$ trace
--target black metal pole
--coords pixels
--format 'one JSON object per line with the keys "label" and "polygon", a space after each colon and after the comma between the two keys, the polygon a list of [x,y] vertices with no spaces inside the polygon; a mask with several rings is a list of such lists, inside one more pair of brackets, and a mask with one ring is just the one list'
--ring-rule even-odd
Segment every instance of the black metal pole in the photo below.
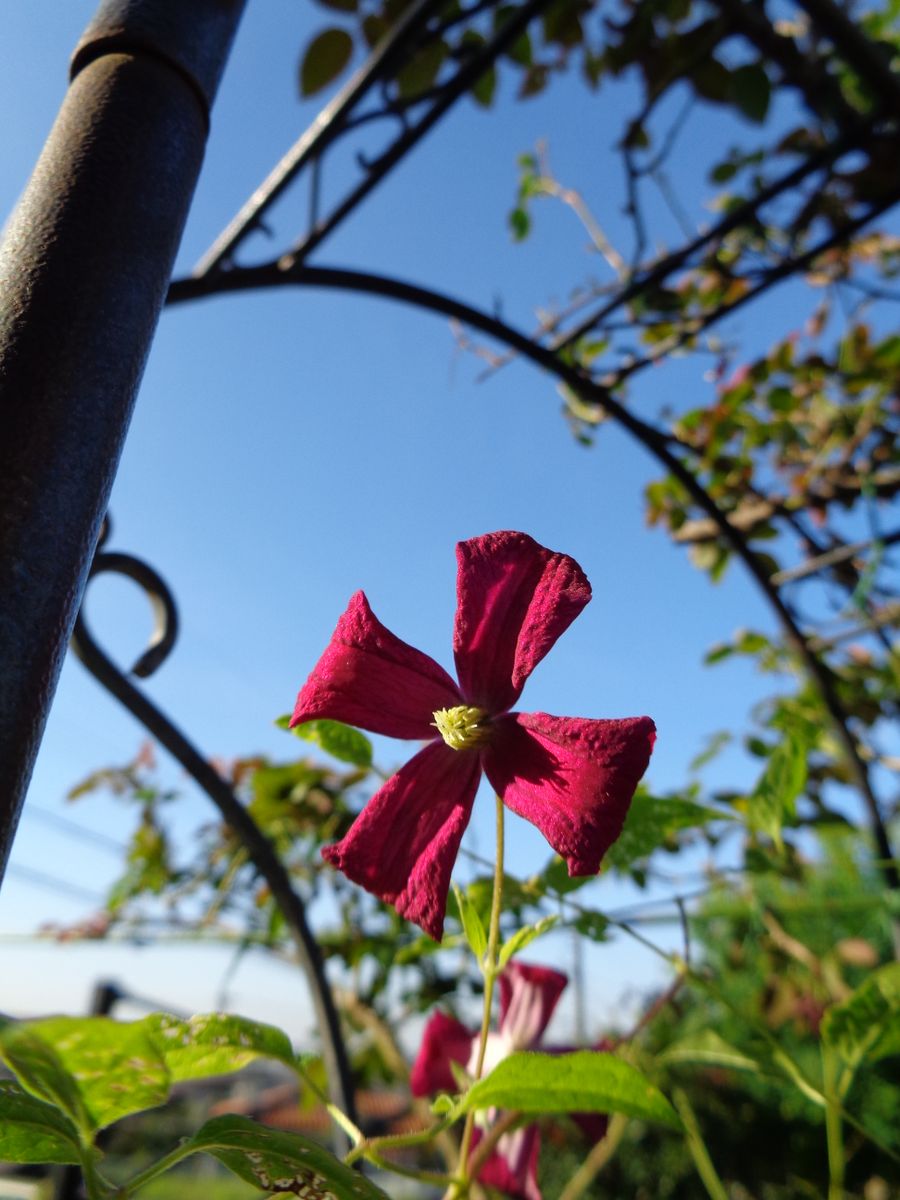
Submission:
{"label": "black metal pole", "polygon": [[246,0],[105,0],[75,51],[69,89],[51,134],[0,246],[0,879],[5,865],[67,643],[88,572],[145,361],[160,312],[203,155],[211,103]]}

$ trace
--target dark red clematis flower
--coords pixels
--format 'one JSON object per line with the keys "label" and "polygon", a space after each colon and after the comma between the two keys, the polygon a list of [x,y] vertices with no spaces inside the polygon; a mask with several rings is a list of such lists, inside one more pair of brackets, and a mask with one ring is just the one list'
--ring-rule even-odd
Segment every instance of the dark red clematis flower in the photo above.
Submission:
{"label": "dark red clematis flower", "polygon": [[[541,1047],[540,1042],[567,982],[566,975],[552,969],[512,961],[498,977],[500,992],[500,1015],[498,1032],[489,1034],[484,1065],[485,1074],[505,1057],[517,1051],[542,1049],[546,1052],[564,1052],[568,1048]],[[475,1071],[479,1035],[439,1009],[426,1022],[420,1049],[410,1075],[410,1087],[415,1096],[429,1096],[441,1091],[456,1091],[451,1064],[455,1062],[471,1072]],[[480,1182],[518,1200],[542,1200],[536,1177],[541,1135],[537,1125],[529,1125],[502,1136],[477,1175]],[[604,1115],[592,1114],[571,1114],[591,1141],[598,1141],[606,1132],[607,1120]],[[472,1145],[473,1151],[484,1134],[476,1127]]]}
{"label": "dark red clematis flower", "polygon": [[459,685],[429,657],[398,639],[375,618],[362,591],[354,594],[325,651],[298,696],[291,725],[325,717],[398,738],[426,740],[428,744],[382,786],[340,842],[322,850],[327,860],[437,940],[441,938],[451,873],[483,771],[506,806],[535,825],[567,863],[569,875],[595,874],[607,849],[618,837],[637,783],[647,767],[656,731],[651,719],[592,720],[510,712],[528,676],[590,599],[592,589],[578,564],[568,556],[549,551],[523,533],[502,531],[458,543],[457,607],[453,643]]}

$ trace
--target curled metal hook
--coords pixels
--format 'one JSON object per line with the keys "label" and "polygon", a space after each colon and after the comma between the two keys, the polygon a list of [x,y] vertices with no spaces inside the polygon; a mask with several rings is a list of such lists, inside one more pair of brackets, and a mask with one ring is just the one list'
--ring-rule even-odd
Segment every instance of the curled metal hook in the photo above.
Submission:
{"label": "curled metal hook", "polygon": [[[115,573],[129,578],[141,587],[150,603],[154,624],[148,645],[133,664],[129,673],[139,678],[148,678],[161,666],[174,647],[178,631],[178,617],[177,606],[171,591],[158,572],[140,559],[122,552],[106,552],[103,547],[109,536],[110,526],[106,520],[89,574],[89,582],[102,573]],[[90,630],[85,617],[84,601],[75,624],[72,640],[73,649],[80,659],[89,666],[88,657],[94,662],[99,661],[95,652],[100,648]]]}
{"label": "curled metal hook", "polygon": [[[332,1097],[355,1123],[356,1117],[353,1082],[336,1008],[325,973],[321,951],[307,922],[303,900],[294,888],[289,873],[267,837],[223,777],[160,708],[108,656],[88,629],[83,605],[73,632],[72,646],[79,659],[109,693],[116,697],[182,766],[218,808],[223,820],[241,840],[252,863],[267,885],[290,931],[299,963],[305,971],[322,1042]],[[174,647],[178,628],[177,608],[169,587],[152,567],[133,556],[104,549],[112,529],[107,516],[99,538],[88,580],[107,571],[131,578],[144,590],[154,612],[154,629],[149,643],[129,673],[142,679],[154,673]],[[346,1141],[345,1134],[335,1130],[335,1146],[342,1154]]]}

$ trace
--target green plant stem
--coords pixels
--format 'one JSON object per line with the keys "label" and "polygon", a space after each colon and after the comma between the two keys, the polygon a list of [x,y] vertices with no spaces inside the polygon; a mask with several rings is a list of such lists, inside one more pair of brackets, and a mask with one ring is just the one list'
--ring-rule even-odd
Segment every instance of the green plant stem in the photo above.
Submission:
{"label": "green plant stem", "polygon": [[80,1164],[83,1176],[85,1188],[89,1200],[103,1200],[111,1194],[114,1189],[100,1174],[96,1166],[96,1158],[97,1152],[92,1145],[82,1147],[80,1158]]}
{"label": "green plant stem", "polygon": [[592,1148],[579,1168],[572,1176],[560,1194],[559,1200],[578,1200],[600,1172],[614,1156],[620,1144],[629,1120],[627,1116],[615,1113],[611,1118],[607,1132],[603,1138]]}
{"label": "green plant stem", "polygon": [[295,1070],[305,1085],[310,1088],[323,1105],[331,1118],[343,1131],[348,1137],[352,1144],[350,1155],[362,1143],[366,1140],[364,1134],[354,1122],[337,1106],[330,1101],[328,1096],[319,1086],[303,1065],[299,1058],[294,1065]]}
{"label": "green plant stem", "polygon": [[823,1089],[826,1104],[825,1113],[826,1138],[829,1176],[828,1200],[844,1200],[844,1185],[845,1162],[842,1129],[842,1106],[838,1097],[837,1080],[837,1062],[835,1049],[823,1041],[822,1045]]}
{"label": "green plant stem", "polygon": [[371,1157],[387,1150],[426,1144],[448,1128],[452,1122],[448,1119],[437,1123],[425,1130],[414,1133],[393,1135],[371,1138],[362,1138],[344,1158],[345,1164],[350,1165],[362,1157]]}
{"label": "green plant stem", "polygon": [[685,1127],[685,1140],[698,1174],[711,1200],[729,1200],[727,1192],[713,1164],[702,1136],[696,1116],[685,1092],[679,1088],[672,1092],[673,1103]]}
{"label": "green plant stem", "polygon": [[398,1175],[436,1186],[443,1187],[447,1185],[448,1179],[446,1175],[405,1167],[377,1153],[368,1155],[368,1160],[375,1166],[382,1170]]}
{"label": "green plant stem", "polygon": [[[496,850],[492,898],[487,947],[481,967],[484,978],[484,998],[482,1020],[474,1077],[475,1082],[481,1078],[491,1023],[493,994],[497,968],[504,871],[504,808],[501,799],[496,796]],[[460,1149],[459,1167],[461,1179],[451,1190],[452,1196],[457,1196],[468,1190],[470,1176],[468,1170],[468,1159],[474,1127],[475,1114],[473,1110],[468,1113],[465,1124]]]}
{"label": "green plant stem", "polygon": [[[176,1148],[116,1189],[119,1197],[127,1197],[192,1154],[197,1152],[197,1148],[193,1146],[189,1142]],[[94,1197],[89,1188],[89,1196]],[[85,1175],[87,1183],[87,1171]]]}

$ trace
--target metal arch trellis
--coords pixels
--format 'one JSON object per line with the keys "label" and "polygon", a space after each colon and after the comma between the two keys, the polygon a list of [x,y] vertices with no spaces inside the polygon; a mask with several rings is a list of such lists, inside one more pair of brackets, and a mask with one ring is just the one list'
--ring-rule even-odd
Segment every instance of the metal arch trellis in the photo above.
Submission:
{"label": "metal arch trellis", "polygon": [[[529,0],[512,10],[500,30],[440,84],[412,102],[398,102],[383,94],[381,103],[364,110],[361,103],[398,70],[405,57],[435,33],[428,28],[444,7],[435,0],[421,0],[408,8],[403,19],[255,193],[187,279],[174,281],[168,293],[169,303],[250,288],[279,285],[334,286],[398,298],[438,312],[452,313],[555,374],[591,403],[611,415],[676,474],[734,548],[773,604],[827,702],[868,805],[883,858],[893,858],[862,763],[827,675],[770,581],[758,569],[752,552],[659,431],[629,414],[615,399],[611,389],[626,376],[621,369],[600,382],[568,364],[563,352],[587,331],[596,329],[643,291],[664,282],[707,250],[713,254],[729,231],[757,220],[763,207],[825,171],[850,149],[866,148],[875,139],[896,141],[897,87],[876,72],[882,103],[868,118],[842,121],[838,136],[682,248],[645,267],[638,265],[589,318],[551,340],[528,338],[486,314],[423,288],[394,280],[306,265],[306,260],[510,45],[551,0]],[[259,835],[235,797],[186,739],[104,655],[80,618],[75,637],[76,648],[88,666],[187,767],[253,849]],[[263,225],[266,211],[307,166],[311,177],[310,223],[306,231],[277,257],[254,267],[238,265],[237,256],[245,241]],[[320,210],[320,181],[328,149],[354,131],[386,119],[399,126],[399,133],[374,160],[358,159],[361,178],[324,216]],[[897,186],[842,227],[801,253],[790,253],[760,276],[749,293],[716,311],[706,325],[723,318],[852,234],[899,199]],[[124,570],[156,597],[164,616],[160,643],[139,661],[144,671],[164,658],[174,637],[174,602],[156,572],[128,556],[112,556],[101,546],[92,571]],[[725,0],[719,5],[728,21],[728,35],[749,36],[763,47],[771,29],[759,25],[760,6]],[[271,853],[263,838],[254,860],[284,907],[296,910],[295,937],[309,954],[302,907],[289,885],[273,887]],[[816,20],[835,18],[830,0],[804,0]],[[852,61],[867,62],[868,47],[851,40],[839,48]],[[807,74],[793,80],[811,103],[818,82]],[[797,64],[782,52],[780,66],[788,79]],[[654,361],[649,355],[626,369],[629,375]],[[313,957],[309,977],[322,983],[324,977]],[[348,1080],[341,1106],[353,1111]],[[487,7],[479,2],[470,11],[479,13]]]}
{"label": "metal arch trellis", "polygon": [[[102,649],[91,632],[82,605],[72,638],[73,651],[96,680],[129,710],[157,741],[178,761],[218,809],[223,820],[241,840],[258,875],[264,879],[291,935],[297,960],[306,974],[323,1048],[323,1054],[332,1093],[350,1119],[356,1121],[353,1082],[334,1001],[325,976],[322,954],[307,922],[303,900],[293,887],[290,876],[265,834],[216,769],[149,697],[120,670]],[[152,607],[156,625],[149,643],[128,673],[144,679],[157,671],[174,647],[177,635],[177,607],[170,589],[155,569],[132,555],[106,550],[111,524],[108,517],[90,570],[90,580],[108,572],[128,577],[142,588]],[[344,1135],[338,1132],[339,1145],[343,1147]]]}
{"label": "metal arch trellis", "polygon": [[[447,0],[416,0],[375,49],[367,62],[346,84],[262,182],[199,261],[190,277],[211,282],[238,267],[235,260],[238,250],[256,230],[266,229],[265,215],[286,190],[308,170],[310,182],[309,226],[285,254],[297,263],[310,255],[353,211],[518,38],[524,30],[554,0],[527,0],[509,13],[497,31],[482,46],[472,51],[446,79],[417,96],[405,99],[391,98],[386,89],[407,58],[435,35],[427,26],[447,7]],[[400,125],[398,135],[373,157],[360,152],[355,156],[360,177],[323,216],[320,211],[320,191],[326,156],[338,141],[357,129],[382,121]],[[469,11],[476,15],[500,8],[504,0],[474,3]],[[363,107],[375,89],[381,87],[381,98]]]}
{"label": "metal arch trellis", "polygon": [[[199,279],[238,275],[233,256],[240,243],[263,224],[263,213],[308,165],[312,170],[311,226],[296,253],[300,257],[325,238],[499,56],[550,0],[529,0],[478,53],[466,60],[448,82],[400,109],[389,101],[360,115],[355,108],[377,83],[385,81],[422,37],[426,22],[446,6],[446,0],[419,0],[375,51],[366,67],[353,78],[278,166],[200,263],[195,276]],[[117,573],[132,579],[143,589],[154,610],[155,629],[149,645],[126,674],[113,663],[90,632],[82,605],[72,637],[72,649],[97,681],[129,710],[190,775],[219,810],[225,823],[240,837],[257,872],[265,880],[291,934],[297,958],[307,978],[322,1042],[330,1092],[347,1117],[357,1121],[352,1075],[331,990],[326,977],[321,953],[306,919],[304,904],[273,847],[223,778],[175,724],[127,675],[145,678],[155,672],[174,647],[177,634],[177,608],[171,590],[155,569],[132,555],[106,550],[111,525],[107,517],[90,569],[89,581],[104,573]],[[390,117],[399,119],[403,132],[373,163],[357,156],[363,179],[325,220],[318,221],[316,198],[323,156],[338,138],[360,125]],[[335,1135],[342,1147],[346,1136],[337,1129]]]}
{"label": "metal arch trellis", "polygon": [[[542,346],[472,308],[400,281],[306,265],[309,256],[388,174],[540,12],[548,0],[533,0],[521,6],[493,39],[445,81],[414,102],[402,105],[386,96],[386,82],[407,54],[428,37],[428,24],[443,6],[423,0],[412,7],[363,69],[343,89],[264,182],[198,264],[190,277],[171,284],[169,304],[218,293],[286,284],[341,287],[399,299],[453,315],[504,342],[511,351],[527,355],[618,420],[682,480],[763,587],[823,694],[837,726],[845,733],[845,750],[856,766],[858,784],[867,803],[882,857],[892,856],[878,807],[829,679],[773,586],[759,574],[751,550],[655,430],[630,415],[613,397],[611,386],[655,361],[652,355],[639,359],[600,386],[564,362],[564,351],[587,333],[598,329],[644,290],[662,284],[705,253],[714,252],[729,232],[758,219],[764,208],[803,183],[826,175],[843,155],[891,132],[894,123],[881,112],[842,122],[837,136],[679,249],[646,268],[640,266],[588,317]],[[189,770],[247,842],[258,871],[268,879],[274,895],[295,919],[289,919],[316,998],[319,1019],[340,1084],[338,1097],[345,1110],[352,1113],[352,1089],[341,1037],[317,948],[305,922],[302,905],[285,876],[273,887],[272,872],[284,871],[235,797],[179,731],[119,672],[90,638],[82,616],[75,633],[75,650],[99,680],[127,706]],[[237,257],[242,246],[264,223],[266,211],[308,167],[311,197],[309,227],[285,252],[257,266],[238,265]],[[399,133],[373,161],[357,155],[361,179],[323,216],[319,208],[321,174],[328,150],[355,130],[389,119],[399,124]],[[733,304],[723,306],[704,322],[704,328],[730,314],[865,225],[898,198],[898,190],[859,214],[854,221],[800,253],[788,254]],[[100,551],[92,574],[121,568],[134,577],[137,560]],[[362,103],[378,84],[385,93],[380,104],[363,109]],[[141,581],[152,597],[162,585],[144,576]],[[133,671],[140,675],[147,664],[145,655]],[[729,0],[722,10],[744,7]],[[696,336],[695,324],[683,336]]]}

